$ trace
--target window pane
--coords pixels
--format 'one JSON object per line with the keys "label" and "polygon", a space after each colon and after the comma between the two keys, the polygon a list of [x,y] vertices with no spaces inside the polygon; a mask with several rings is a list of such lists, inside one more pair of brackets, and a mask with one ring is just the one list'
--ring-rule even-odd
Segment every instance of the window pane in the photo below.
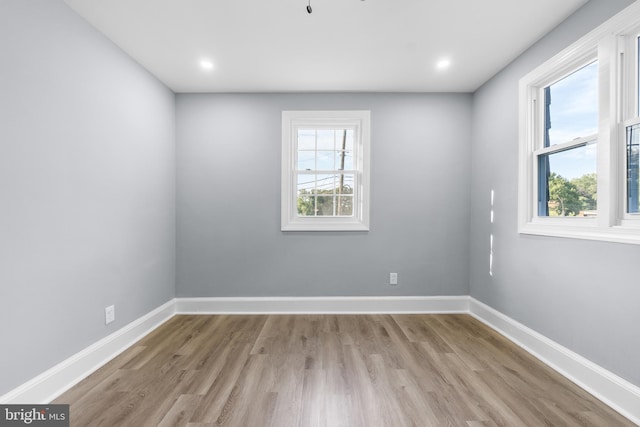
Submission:
{"label": "window pane", "polygon": [[337,195],[336,198],[336,216],[353,216],[353,195]]}
{"label": "window pane", "polygon": [[319,194],[333,194],[335,189],[335,175],[330,175],[318,174],[316,184],[316,192]]}
{"label": "window pane", "polygon": [[299,129],[298,131],[297,150],[315,150],[315,129]]}
{"label": "window pane", "polygon": [[335,150],[335,132],[333,129],[329,130],[323,130],[319,129],[317,132],[317,150]]}
{"label": "window pane", "polygon": [[567,142],[597,133],[598,127],[598,70],[596,61],[576,71],[570,75],[545,88],[545,147]]}
{"label": "window pane", "polygon": [[342,174],[336,176],[336,193],[349,194],[353,194],[354,182],[354,174]]}
{"label": "window pane", "polygon": [[315,151],[299,151],[297,154],[298,158],[297,163],[297,170],[315,170]]}
{"label": "window pane", "polygon": [[353,170],[354,166],[353,165],[353,153],[349,151],[339,151],[335,153],[336,159],[335,158],[336,164],[336,170]]}
{"label": "window pane", "polygon": [[597,202],[596,148],[596,147],[595,143],[547,155],[538,156],[539,182],[539,216],[596,216]]}
{"label": "window pane", "polygon": [[344,147],[337,147],[340,149],[344,149],[349,151],[353,151],[354,137],[354,130],[352,129],[347,129],[343,131],[347,134],[343,134],[344,140]]}
{"label": "window pane", "polygon": [[353,129],[335,129],[335,138],[336,142],[335,149],[336,151],[343,150],[347,150],[352,151],[353,149],[354,133]]}
{"label": "window pane", "polygon": [[309,193],[313,193],[315,189],[316,181],[315,175],[298,175],[297,180],[297,187],[298,195],[303,190]]}
{"label": "window pane", "polygon": [[336,176],[336,216],[353,216],[353,204],[354,174],[341,174]]}
{"label": "window pane", "polygon": [[640,213],[640,179],[639,175],[640,153],[639,147],[640,139],[640,123],[627,128],[627,213]]}
{"label": "window pane", "polygon": [[335,161],[334,151],[317,151],[317,161],[316,170],[334,170],[335,165],[334,161]]}
{"label": "window pane", "polygon": [[316,201],[316,208],[317,216],[334,216],[334,204],[335,198],[332,194],[331,196],[317,196]]}
{"label": "window pane", "polygon": [[298,215],[303,216],[315,216],[315,197],[306,191],[298,191],[297,204],[297,209]]}

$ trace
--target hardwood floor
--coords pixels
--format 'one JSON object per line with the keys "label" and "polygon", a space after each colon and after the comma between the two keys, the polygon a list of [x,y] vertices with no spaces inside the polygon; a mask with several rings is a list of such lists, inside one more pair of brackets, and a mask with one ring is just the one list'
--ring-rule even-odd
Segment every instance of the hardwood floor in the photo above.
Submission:
{"label": "hardwood floor", "polygon": [[467,426],[633,426],[629,421],[504,338],[468,315],[252,315],[182,316],[175,317],[57,399],[54,403],[69,403],[72,426],[310,426]]}

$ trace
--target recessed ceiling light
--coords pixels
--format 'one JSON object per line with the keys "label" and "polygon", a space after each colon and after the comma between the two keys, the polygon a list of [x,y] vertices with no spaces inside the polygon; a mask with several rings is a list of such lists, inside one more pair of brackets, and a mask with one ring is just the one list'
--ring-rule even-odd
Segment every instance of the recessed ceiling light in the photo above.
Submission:
{"label": "recessed ceiling light", "polygon": [[211,61],[207,60],[202,60],[200,63],[201,68],[205,70],[212,70],[214,67],[213,63]]}
{"label": "recessed ceiling light", "polygon": [[448,69],[451,64],[451,62],[450,60],[445,58],[440,60],[436,63],[436,68],[440,70]]}

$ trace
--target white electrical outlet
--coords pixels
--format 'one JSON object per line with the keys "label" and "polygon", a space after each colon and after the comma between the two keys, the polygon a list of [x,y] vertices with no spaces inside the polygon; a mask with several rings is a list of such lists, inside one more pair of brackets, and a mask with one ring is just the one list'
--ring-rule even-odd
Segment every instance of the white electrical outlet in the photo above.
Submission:
{"label": "white electrical outlet", "polygon": [[398,273],[393,273],[392,271],[389,276],[389,285],[398,285]]}
{"label": "white electrical outlet", "polygon": [[105,308],[105,324],[109,324],[115,320],[115,307],[116,306],[112,305]]}

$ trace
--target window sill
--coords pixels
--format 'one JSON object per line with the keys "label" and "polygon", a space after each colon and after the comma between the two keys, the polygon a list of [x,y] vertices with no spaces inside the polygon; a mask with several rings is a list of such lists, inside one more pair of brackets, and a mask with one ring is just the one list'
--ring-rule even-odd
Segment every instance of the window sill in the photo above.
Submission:
{"label": "window sill", "polygon": [[369,227],[366,223],[356,220],[351,221],[342,219],[330,218],[298,218],[294,220],[290,220],[285,224],[284,222],[281,226],[281,231],[369,231]]}
{"label": "window sill", "polygon": [[530,223],[520,225],[518,232],[521,234],[565,238],[602,241],[618,243],[633,244],[640,244],[640,226],[622,226],[604,227],[592,226],[581,224],[577,225],[557,224]]}

